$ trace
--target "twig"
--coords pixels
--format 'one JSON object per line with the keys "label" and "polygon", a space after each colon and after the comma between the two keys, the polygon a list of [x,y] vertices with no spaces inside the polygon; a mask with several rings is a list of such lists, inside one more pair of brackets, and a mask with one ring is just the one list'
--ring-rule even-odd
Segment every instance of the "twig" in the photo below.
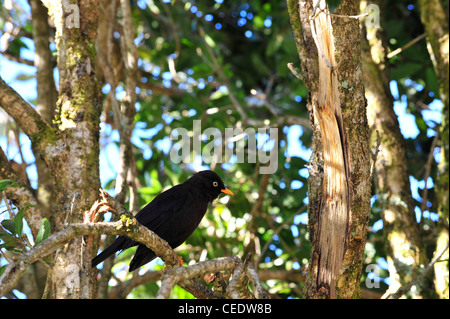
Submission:
{"label": "twig", "polygon": [[42,218],[40,208],[32,189],[17,176],[13,170],[6,155],[0,146],[0,179],[6,179],[13,180],[15,185],[17,185],[14,189],[7,187],[4,192],[7,198],[17,206],[23,207],[27,204],[29,204],[28,208],[24,212],[25,218],[32,232],[33,236],[36,236],[40,228]]}
{"label": "twig", "polygon": [[330,13],[325,13],[327,14],[334,17],[345,18],[355,19],[359,19],[365,17],[369,15],[369,13],[365,13],[360,15],[341,15]]}
{"label": "twig", "polygon": [[14,135],[21,160],[22,164],[18,164],[20,165],[22,170],[23,170],[23,177],[22,174],[18,174],[20,178],[24,181],[29,188],[31,188],[31,184],[29,180],[28,176],[26,172],[26,169],[28,165],[24,157],[22,149],[22,146],[20,142],[20,131],[18,126],[14,126],[12,130]]}
{"label": "twig", "polygon": [[74,193],[73,198],[71,204],[70,211],[67,212],[66,215],[64,223],[65,227],[66,226],[71,222],[72,216],[73,211],[75,203],[75,200],[77,196],[77,193]]}
{"label": "twig", "polygon": [[[41,299],[47,299],[49,294],[51,283],[52,273],[53,267],[50,267],[48,270],[46,278],[44,290],[42,295]],[[55,259],[56,261],[56,258]]]}
{"label": "twig", "polygon": [[394,293],[387,296],[383,295],[382,299],[397,299],[399,298],[410,290],[412,286],[413,286],[419,282],[433,267],[433,266],[441,257],[449,247],[449,242],[447,242],[447,244],[445,248],[435,256],[422,273],[415,278],[407,285],[403,287],[401,287]]}
{"label": "twig", "polygon": [[437,129],[436,134],[433,140],[430,150],[426,165],[424,179],[425,184],[424,186],[424,190],[422,196],[422,200],[421,209],[422,215],[426,208],[427,201],[428,195],[428,188],[427,186],[428,182],[428,178],[430,175],[431,168],[434,157],[434,150],[436,147],[439,139],[440,131],[441,130]]}
{"label": "twig", "polygon": [[288,65],[287,66],[293,75],[297,78],[303,81],[304,81],[304,80],[301,74],[300,75],[294,67],[293,63],[291,62],[286,64]]}
{"label": "twig", "polygon": [[393,57],[399,54],[425,37],[426,35],[427,34],[423,33],[402,47],[395,50],[387,54],[387,57],[388,59]]}
{"label": "twig", "polygon": [[5,203],[5,205],[9,214],[9,218],[12,220],[14,220],[15,215],[13,214],[12,209],[10,206],[8,199],[5,195],[4,197],[0,192],[0,199],[3,199]]}
{"label": "twig", "polygon": [[0,51],[0,55],[1,54],[9,60],[20,63],[30,66],[33,66],[34,68],[34,60],[29,60],[13,54],[5,50],[6,51]]}
{"label": "twig", "polygon": [[104,298],[113,299],[124,299],[130,292],[134,288],[138,286],[150,282],[154,282],[162,279],[163,273],[162,271],[148,271],[141,276],[134,277],[131,279],[123,282],[119,282],[116,286],[110,288],[106,297],[105,295]]}

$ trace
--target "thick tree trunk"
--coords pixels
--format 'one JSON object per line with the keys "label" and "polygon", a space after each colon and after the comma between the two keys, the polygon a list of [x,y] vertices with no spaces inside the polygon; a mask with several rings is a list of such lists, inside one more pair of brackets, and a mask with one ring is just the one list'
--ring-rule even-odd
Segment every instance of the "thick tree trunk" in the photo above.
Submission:
{"label": "thick tree trunk", "polygon": [[[292,26],[301,62],[304,82],[309,91],[308,109],[311,113],[311,122],[314,130],[313,153],[310,162],[310,175],[308,184],[309,196],[309,228],[312,251],[305,291],[306,298],[358,298],[360,293],[360,279],[370,205],[371,184],[370,179],[370,152],[368,144],[369,133],[366,115],[366,104],[362,79],[360,43],[359,21],[354,19],[330,16],[324,0],[315,9],[312,1],[287,1]],[[335,13],[343,16],[357,15],[359,11],[359,1],[343,1]]]}
{"label": "thick tree trunk", "polygon": [[[446,8],[441,0],[420,0],[419,2],[421,15],[421,19],[425,29],[427,37],[427,46],[440,86],[440,98],[443,103],[442,118],[440,129],[440,134],[441,160],[438,167],[438,176],[436,184],[436,192],[438,201],[439,225],[439,235],[436,250],[438,252],[444,249],[449,239],[448,225],[449,211],[449,103],[449,26],[447,13],[448,11],[448,2]],[[435,272],[435,277],[436,291],[441,298],[449,299],[449,263],[448,265],[449,249],[441,258],[446,261],[436,263],[434,268]]]}
{"label": "thick tree trunk", "polygon": [[[97,28],[97,15],[98,1],[79,1],[78,4],[63,5],[63,1],[45,1],[49,14],[54,20],[57,32],[55,39],[58,50],[58,67],[60,76],[56,120],[58,127],[57,139],[46,146],[46,152],[52,154],[47,163],[53,175],[58,197],[54,199],[58,206],[58,211],[52,218],[55,230],[59,230],[71,223],[86,222],[83,213],[89,209],[97,198],[100,185],[99,176],[99,145],[100,91],[95,74],[95,44]],[[74,239],[57,252],[55,261],[51,274],[51,298],[93,298],[95,283],[90,261],[96,250],[92,237],[80,237]]]}
{"label": "thick tree trunk", "polygon": [[[393,106],[393,99],[390,92],[389,85],[390,80],[389,75],[388,61],[386,60],[387,48],[382,29],[378,27],[367,27],[363,27],[363,68],[368,106],[368,118],[371,131],[371,147],[379,149],[373,171],[376,192],[382,212],[384,231],[387,241],[387,258],[391,283],[387,293],[393,293],[419,275],[427,261],[424,246],[421,240],[419,227],[415,219],[413,199],[411,194],[405,144]],[[378,1],[377,5],[384,9],[383,1]],[[422,288],[416,290],[416,296],[420,296]]]}

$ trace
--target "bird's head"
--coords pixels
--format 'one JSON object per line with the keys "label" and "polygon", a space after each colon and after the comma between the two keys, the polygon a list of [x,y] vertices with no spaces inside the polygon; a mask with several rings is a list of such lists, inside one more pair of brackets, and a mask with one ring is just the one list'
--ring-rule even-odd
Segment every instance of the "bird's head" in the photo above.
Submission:
{"label": "bird's head", "polygon": [[214,172],[209,170],[205,170],[197,173],[192,176],[189,181],[201,186],[201,191],[210,198],[211,201],[217,198],[222,193],[230,195],[235,195],[227,188],[226,188],[222,180],[219,175]]}

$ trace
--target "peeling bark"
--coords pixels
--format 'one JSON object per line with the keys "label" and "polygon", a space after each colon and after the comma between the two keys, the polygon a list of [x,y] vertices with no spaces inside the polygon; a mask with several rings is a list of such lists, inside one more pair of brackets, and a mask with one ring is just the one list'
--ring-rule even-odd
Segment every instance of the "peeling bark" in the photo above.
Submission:
{"label": "peeling bark", "polygon": [[335,60],[332,28],[330,16],[325,11],[316,14],[312,28],[317,35],[317,45],[320,49],[319,66],[319,84],[317,102],[313,102],[313,113],[320,130],[322,138],[324,166],[323,188],[320,205],[320,213],[317,220],[318,226],[314,245],[319,255],[318,265],[317,288],[320,293],[324,293],[331,298],[336,298],[335,283],[337,279],[345,250],[349,220],[349,201],[347,157],[347,145],[343,127],[337,80],[337,71],[333,66],[337,65]]}
{"label": "peeling bark", "polygon": [[[360,293],[359,285],[370,206],[370,192],[371,188],[369,163],[368,130],[366,114],[366,104],[362,79],[359,30],[359,21],[347,18],[331,17],[327,12],[325,1],[321,1],[315,11],[312,1],[287,1],[292,26],[302,66],[302,76],[309,93],[308,109],[311,113],[311,123],[314,130],[313,151],[309,166],[310,176],[308,181],[309,201],[309,228],[312,251],[306,283],[305,294],[307,298],[357,298]],[[336,13],[340,15],[356,15],[359,11],[359,1],[343,1]]]}

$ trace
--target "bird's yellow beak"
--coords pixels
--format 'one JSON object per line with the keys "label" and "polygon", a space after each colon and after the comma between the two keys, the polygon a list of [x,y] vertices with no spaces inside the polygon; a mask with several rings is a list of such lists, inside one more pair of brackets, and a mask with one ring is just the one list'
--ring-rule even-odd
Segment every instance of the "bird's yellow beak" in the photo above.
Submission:
{"label": "bird's yellow beak", "polygon": [[220,191],[222,192],[229,195],[234,195],[232,191],[231,191],[227,188],[223,189]]}

